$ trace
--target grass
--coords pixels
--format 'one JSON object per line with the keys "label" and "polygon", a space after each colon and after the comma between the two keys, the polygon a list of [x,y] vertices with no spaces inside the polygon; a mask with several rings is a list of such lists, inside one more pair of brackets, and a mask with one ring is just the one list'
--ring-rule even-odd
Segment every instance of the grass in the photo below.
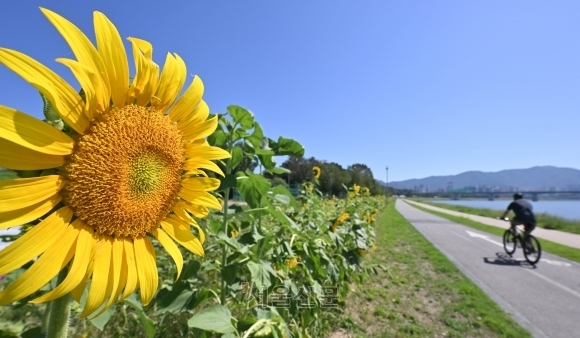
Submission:
{"label": "grass", "polygon": [[409,223],[396,211],[393,202],[379,217],[375,226],[377,233],[377,248],[375,252],[366,257],[367,263],[380,267],[376,275],[372,275],[361,285],[352,287],[342,321],[342,330],[333,332],[330,338],[347,337],[480,337],[530,337],[529,333],[519,325],[480,289],[469,280],[442,254],[433,246]]}
{"label": "grass", "polygon": [[[571,220],[545,213],[536,213],[537,226],[542,228],[562,231],[576,234],[580,234],[580,221]],[[451,210],[487,217],[498,217],[502,211],[483,208],[478,208],[440,203],[435,203],[424,200],[417,200],[419,202]],[[506,208],[509,203],[511,201],[506,201]]]}
{"label": "grass", "polygon": [[[472,228],[493,234],[502,237],[505,231],[505,229],[483,224],[464,217],[456,216],[418,206],[419,205],[412,204],[412,206],[423,211],[427,212],[452,221],[458,223],[468,226]],[[563,245],[543,239],[541,239],[541,243],[542,251],[551,253],[570,260],[580,263],[580,250],[578,249]],[[439,207],[439,204],[434,205]],[[497,210],[495,214],[497,217]],[[506,225],[507,230],[508,225]],[[464,211],[462,212],[469,213]]]}

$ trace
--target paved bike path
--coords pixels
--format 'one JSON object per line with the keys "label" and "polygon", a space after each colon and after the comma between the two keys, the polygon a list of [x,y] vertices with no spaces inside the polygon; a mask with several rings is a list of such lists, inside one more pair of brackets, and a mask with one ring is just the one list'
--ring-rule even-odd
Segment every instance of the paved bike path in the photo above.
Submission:
{"label": "paved bike path", "polygon": [[535,268],[526,263],[522,251],[518,248],[513,258],[504,253],[502,238],[452,222],[448,220],[419,210],[401,200],[397,200],[396,209],[428,240],[445,255],[467,276],[535,337],[578,337],[580,333],[580,264],[575,263],[554,255],[542,253],[542,259]]}

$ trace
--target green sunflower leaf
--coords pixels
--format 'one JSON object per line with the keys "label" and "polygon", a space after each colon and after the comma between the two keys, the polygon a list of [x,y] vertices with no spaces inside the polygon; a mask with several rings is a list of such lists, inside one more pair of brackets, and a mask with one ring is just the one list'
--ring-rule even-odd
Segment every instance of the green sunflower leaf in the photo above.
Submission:
{"label": "green sunflower leaf", "polygon": [[238,173],[237,178],[237,189],[240,193],[248,205],[252,208],[256,208],[260,205],[258,204],[267,193],[270,187],[271,183],[261,175],[254,174],[250,172],[244,173]]}
{"label": "green sunflower leaf", "polygon": [[221,333],[223,334],[235,332],[235,329],[231,323],[232,317],[228,308],[222,305],[214,305],[203,310],[194,315],[193,317],[188,320],[188,326],[212,332]]}
{"label": "green sunflower leaf", "polygon": [[236,105],[231,105],[226,108],[231,117],[232,115],[233,121],[241,126],[245,129],[250,129],[254,127],[254,116],[252,112],[246,109]]}

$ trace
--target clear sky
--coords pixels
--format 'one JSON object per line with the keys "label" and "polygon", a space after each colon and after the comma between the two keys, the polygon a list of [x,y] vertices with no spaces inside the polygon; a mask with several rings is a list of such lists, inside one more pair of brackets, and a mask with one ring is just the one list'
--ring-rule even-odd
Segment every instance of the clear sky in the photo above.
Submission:
{"label": "clear sky", "polygon": [[[580,168],[580,1],[444,1],[239,0],[221,1],[199,0],[133,1],[124,0],[70,1],[0,1],[0,46],[18,50],[36,58],[69,80],[73,79],[68,70],[53,60],[59,57],[73,57],[64,40],[40,12],[39,6],[51,9],[71,20],[93,40],[92,11],[100,10],[111,19],[123,37],[133,36],[149,40],[154,45],[154,58],[161,66],[168,51],[178,53],[186,62],[189,74],[198,74],[205,83],[205,99],[214,113],[223,112],[228,104],[237,104],[252,110],[268,136],[275,139],[279,136],[294,138],[306,147],[306,155],[341,164],[366,163],[377,178],[385,180],[385,166],[389,165],[389,181],[455,174],[470,170],[494,171],[543,165]],[[35,89],[0,65],[0,103],[41,118],[42,103]]]}

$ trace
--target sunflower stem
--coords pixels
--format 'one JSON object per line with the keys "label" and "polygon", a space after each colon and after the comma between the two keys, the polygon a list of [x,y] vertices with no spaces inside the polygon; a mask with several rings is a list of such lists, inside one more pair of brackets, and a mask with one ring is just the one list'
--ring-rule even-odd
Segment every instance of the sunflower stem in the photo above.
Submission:
{"label": "sunflower stem", "polygon": [[[72,302],[72,295],[69,293],[50,302],[50,312],[48,321],[47,338],[66,338],[68,334],[69,321]],[[60,284],[65,278],[67,274],[66,269],[63,269],[59,274],[57,284]]]}
{"label": "sunflower stem", "polygon": [[[226,291],[226,281],[223,272],[226,264],[227,252],[227,245],[224,243],[222,247],[222,259],[221,270],[222,268],[220,301],[222,305],[225,305]],[[225,191],[223,210],[223,230],[226,235],[228,235],[228,209],[230,188],[228,186]],[[226,160],[226,177],[230,175],[232,171],[231,164],[231,157]],[[228,152],[232,155],[233,145],[232,136],[230,132],[230,142],[228,148]]]}

